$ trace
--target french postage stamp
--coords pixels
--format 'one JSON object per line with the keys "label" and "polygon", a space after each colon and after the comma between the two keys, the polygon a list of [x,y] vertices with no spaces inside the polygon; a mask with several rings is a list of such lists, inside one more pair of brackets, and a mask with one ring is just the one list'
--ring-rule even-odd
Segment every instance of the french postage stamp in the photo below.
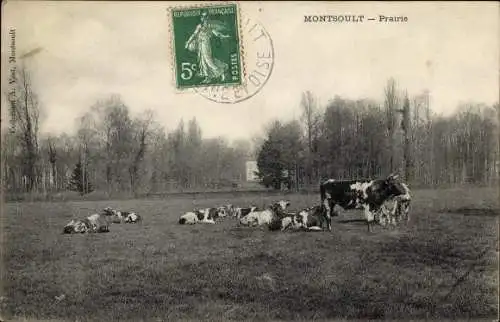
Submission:
{"label": "french postage stamp", "polygon": [[250,17],[242,16],[242,44],[244,49],[245,59],[245,68],[241,85],[227,86],[228,85],[210,86],[203,86],[194,88],[195,92],[207,99],[219,103],[225,103],[232,104],[244,101],[252,97],[260,92],[269,79],[273,71],[275,54],[272,39],[270,35],[261,23]]}
{"label": "french postage stamp", "polygon": [[193,88],[199,86],[222,85],[229,86],[242,84],[242,69],[238,9],[237,4],[230,3],[228,4],[221,4],[199,5],[195,7],[175,8],[171,10],[173,45],[173,53],[175,80],[177,89]]}

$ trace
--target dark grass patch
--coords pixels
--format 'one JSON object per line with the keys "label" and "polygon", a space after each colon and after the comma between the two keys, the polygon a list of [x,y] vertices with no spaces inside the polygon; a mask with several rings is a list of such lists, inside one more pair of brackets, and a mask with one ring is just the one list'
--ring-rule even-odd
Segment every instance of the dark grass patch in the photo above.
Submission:
{"label": "dark grass patch", "polygon": [[366,220],[362,219],[346,219],[342,220],[338,220],[337,223],[346,224],[365,224],[366,226]]}
{"label": "dark grass patch", "polygon": [[[343,319],[464,319],[493,318],[497,313],[498,258],[494,250],[498,242],[497,219],[489,216],[451,216],[435,212],[447,205],[454,209],[485,207],[470,200],[484,201],[489,192],[475,190],[478,196],[468,199],[455,191],[415,191],[410,223],[393,230],[378,229],[368,234],[360,212],[344,212],[333,220],[333,232],[314,233],[308,232],[271,232],[261,228],[238,227],[235,219],[225,218],[215,225],[182,226],[177,224],[178,216],[194,208],[231,203],[241,206],[266,204],[278,198],[274,196],[263,199],[257,196],[203,200],[172,199],[93,202],[6,204],[4,262],[7,269],[2,276],[5,298],[1,304],[6,316],[30,317],[42,319],[110,321],[117,320],[284,320]],[[107,206],[136,210],[144,219],[141,225],[111,225],[109,234],[62,235],[61,228],[73,216],[82,216]],[[316,204],[320,196],[288,195],[294,209]]]}
{"label": "dark grass patch", "polygon": [[460,214],[466,216],[491,216],[493,217],[500,216],[500,209],[482,208],[460,207],[461,208],[451,209],[445,209],[440,211],[441,213],[445,213]]}

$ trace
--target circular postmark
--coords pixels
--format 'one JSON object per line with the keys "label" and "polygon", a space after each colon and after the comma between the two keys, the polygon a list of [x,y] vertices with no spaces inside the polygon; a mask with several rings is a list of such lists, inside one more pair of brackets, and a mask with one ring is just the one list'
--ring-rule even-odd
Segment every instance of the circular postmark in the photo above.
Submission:
{"label": "circular postmark", "polygon": [[248,99],[257,94],[263,87],[271,76],[274,64],[274,49],[270,35],[260,23],[250,18],[243,18],[241,43],[244,49],[245,68],[244,77],[241,85],[195,87],[194,91],[207,99],[220,103],[225,103],[234,104]]}

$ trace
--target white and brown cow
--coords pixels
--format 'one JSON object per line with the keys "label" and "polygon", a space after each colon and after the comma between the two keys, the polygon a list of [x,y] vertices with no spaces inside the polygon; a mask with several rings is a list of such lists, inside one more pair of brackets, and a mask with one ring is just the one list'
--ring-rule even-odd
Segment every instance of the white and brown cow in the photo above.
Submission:
{"label": "white and brown cow", "polygon": [[331,217],[339,214],[333,207],[339,206],[346,210],[351,209],[364,209],[365,217],[369,232],[371,224],[375,219],[375,214],[379,212],[384,202],[400,195],[405,195],[405,190],[401,183],[397,179],[398,176],[392,174],[385,179],[338,181],[331,179],[324,182],[320,185],[321,202],[326,207],[327,213],[327,225],[329,230],[331,230]]}
{"label": "white and brown cow", "polygon": [[385,226],[389,224],[395,225],[403,221],[409,222],[409,213],[411,201],[411,196],[410,191],[408,187],[405,183],[400,183],[405,193],[391,198],[385,202],[381,207],[379,212],[376,215],[376,221],[378,221],[380,225]]}
{"label": "white and brown cow", "polygon": [[320,205],[301,210],[301,211],[293,217],[292,227],[296,229],[300,229],[312,231],[319,231],[327,229],[327,221],[328,219],[326,214],[327,210],[324,205]]}
{"label": "white and brown cow", "polygon": [[142,220],[141,216],[134,212],[125,211],[121,211],[114,209],[110,207],[107,207],[103,209],[103,215],[107,216],[111,221],[113,223],[136,223]]}
{"label": "white and brown cow", "polygon": [[326,210],[323,205],[313,206],[315,207],[306,208],[296,213],[287,213],[283,216],[274,222],[270,226],[270,230],[276,230],[280,229],[281,231],[290,230],[322,231],[326,229],[327,223]]}
{"label": "white and brown cow", "polygon": [[256,226],[269,225],[284,216],[284,212],[291,202],[284,200],[279,201],[274,203],[266,209],[261,211],[257,210],[251,211],[248,215],[241,217],[239,221],[240,225],[249,226],[253,227]]}
{"label": "white and brown cow", "polygon": [[250,213],[254,211],[258,211],[261,210],[257,207],[255,206],[252,206],[248,207],[241,207],[235,208],[234,212],[234,216],[238,219],[240,219],[246,216]]}
{"label": "white and brown cow", "polygon": [[273,231],[278,230],[284,231],[288,229],[293,228],[294,216],[297,214],[293,212],[288,212],[284,213],[280,212],[274,216],[272,221],[271,222],[268,226],[269,230]]}
{"label": "white and brown cow", "polygon": [[93,214],[86,218],[90,223],[91,227],[90,232],[109,232],[109,223],[107,218],[106,217],[96,213],[97,214]]}
{"label": "white and brown cow", "polygon": [[80,219],[73,219],[67,224],[66,224],[63,230],[63,233],[65,234],[86,233],[90,231],[91,225],[88,219],[78,220]]}
{"label": "white and brown cow", "polygon": [[179,224],[188,224],[192,225],[198,223],[199,221],[197,214],[198,213],[192,212],[187,212],[179,217]]}
{"label": "white and brown cow", "polygon": [[122,217],[123,215],[125,219],[124,220],[125,223],[137,223],[141,221],[142,221],[142,217],[136,213],[134,212],[122,212]]}
{"label": "white and brown cow", "polygon": [[221,207],[217,208],[207,208],[199,210],[195,210],[191,212],[188,212],[182,215],[179,220],[179,224],[193,224],[198,223],[211,224],[215,224],[217,219],[220,217]]}
{"label": "white and brown cow", "polygon": [[109,223],[107,219],[103,216],[99,214],[93,214],[83,219],[72,219],[69,223],[64,226],[63,232],[67,234],[76,233],[100,233],[109,232]]}
{"label": "white and brown cow", "polygon": [[234,208],[232,205],[228,204],[229,205],[224,205],[217,208],[218,210],[218,217],[223,218],[231,216],[233,216]]}
{"label": "white and brown cow", "polygon": [[122,223],[124,222],[124,218],[120,212],[110,207],[107,207],[102,210],[102,215],[106,216],[112,224],[113,223]]}

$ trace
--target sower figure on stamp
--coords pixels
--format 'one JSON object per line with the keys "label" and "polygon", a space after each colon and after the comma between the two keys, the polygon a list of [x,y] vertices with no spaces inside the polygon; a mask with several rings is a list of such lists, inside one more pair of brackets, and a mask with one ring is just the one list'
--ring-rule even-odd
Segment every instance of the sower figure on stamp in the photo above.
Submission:
{"label": "sower figure on stamp", "polygon": [[211,42],[211,37],[214,36],[221,38],[229,38],[230,36],[222,33],[225,29],[224,23],[216,20],[208,20],[208,16],[205,11],[201,16],[201,23],[197,25],[195,30],[186,43],[185,48],[193,52],[197,51],[198,55],[198,76],[206,78],[201,83],[209,83],[212,79],[220,78],[223,82],[225,79],[225,74],[228,68],[228,64],[225,63],[214,57],[212,53]]}

